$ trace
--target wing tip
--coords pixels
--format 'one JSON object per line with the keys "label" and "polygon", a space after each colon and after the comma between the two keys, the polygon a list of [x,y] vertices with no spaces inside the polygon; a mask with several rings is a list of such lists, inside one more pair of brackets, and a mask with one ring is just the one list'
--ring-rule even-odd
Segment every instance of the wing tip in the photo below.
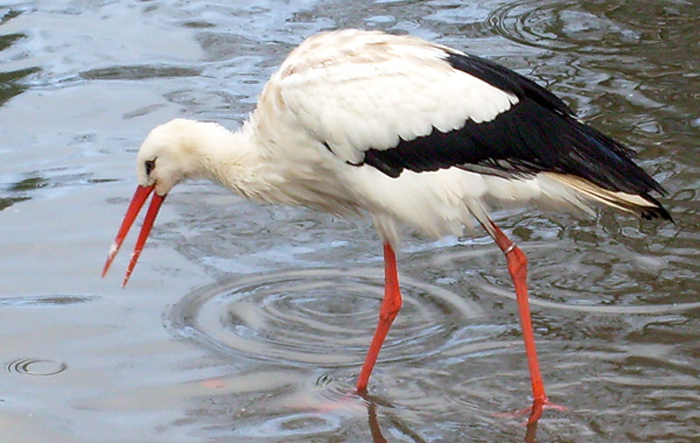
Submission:
{"label": "wing tip", "polygon": [[652,203],[656,206],[650,207],[639,207],[639,213],[641,218],[645,220],[649,220],[660,219],[668,221],[674,224],[676,224],[671,215],[665,207],[656,199],[648,195],[644,195],[643,198],[651,203]]}

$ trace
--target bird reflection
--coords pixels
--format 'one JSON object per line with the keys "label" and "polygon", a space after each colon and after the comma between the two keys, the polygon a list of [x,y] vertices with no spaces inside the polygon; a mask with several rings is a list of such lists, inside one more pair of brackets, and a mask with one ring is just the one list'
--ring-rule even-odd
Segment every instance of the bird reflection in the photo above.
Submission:
{"label": "bird reflection", "polygon": [[536,438],[536,434],[538,425],[538,421],[536,419],[535,421],[527,423],[526,429],[525,440],[524,438],[525,443],[535,443],[537,442]]}
{"label": "bird reflection", "polygon": [[[385,402],[376,397],[370,395],[366,394],[357,394],[365,400],[367,411],[368,426],[373,443],[387,443],[388,441],[383,435],[378,416],[378,407],[390,408],[393,406]],[[525,415],[529,412],[530,415],[525,426],[525,430],[524,443],[537,443],[536,435],[540,418],[545,405],[540,401],[535,400],[532,407],[526,410],[507,415]],[[399,427],[402,434],[410,437],[412,441],[422,443],[427,441],[410,428],[406,423],[394,416],[389,418],[393,425]]]}
{"label": "bird reflection", "polygon": [[377,411],[377,407],[376,403],[370,401],[368,404],[368,422],[370,431],[372,438],[372,443],[386,443],[387,441],[382,434],[380,426],[378,420]]}

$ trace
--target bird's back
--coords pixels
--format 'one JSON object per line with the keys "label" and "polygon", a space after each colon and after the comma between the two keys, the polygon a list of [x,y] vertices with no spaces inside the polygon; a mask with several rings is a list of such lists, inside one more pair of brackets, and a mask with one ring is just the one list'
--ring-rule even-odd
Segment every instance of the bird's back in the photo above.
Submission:
{"label": "bird's back", "polygon": [[[295,49],[272,77],[261,96],[255,121],[273,141],[265,146],[272,156],[283,157],[302,168],[287,170],[296,182],[304,175],[319,189],[344,196],[344,207],[349,202],[362,209],[419,225],[417,218],[445,206],[466,205],[474,215],[486,211],[484,200],[490,197],[513,201],[558,199],[577,206],[591,199],[648,217],[670,218],[668,213],[650,193],[664,191],[658,183],[634,163],[630,149],[580,121],[562,101],[539,85],[496,63],[417,38],[346,29],[314,36]],[[413,207],[428,204],[422,215],[407,217],[405,211],[397,208],[396,198]],[[393,190],[393,195],[379,191],[379,187]],[[438,203],[426,204],[431,199],[439,199]]]}

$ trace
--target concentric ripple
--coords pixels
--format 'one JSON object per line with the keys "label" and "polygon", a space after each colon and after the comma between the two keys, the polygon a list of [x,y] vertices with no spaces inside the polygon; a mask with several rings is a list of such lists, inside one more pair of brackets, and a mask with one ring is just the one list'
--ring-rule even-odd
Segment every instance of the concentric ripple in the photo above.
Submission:
{"label": "concentric ripple", "polygon": [[68,366],[64,363],[46,359],[24,358],[14,360],[6,364],[5,368],[8,372],[17,373],[22,375],[39,376],[50,376],[58,374],[66,370]]}
{"label": "concentric ripple", "polygon": [[315,435],[337,431],[341,428],[341,418],[331,414],[321,414],[317,412],[311,413],[296,413],[270,419],[261,424],[257,423],[249,426],[244,425],[239,427],[234,431],[234,435],[240,435],[248,437],[265,438],[275,438],[307,436]]}
{"label": "concentric ripple", "polygon": [[557,50],[576,51],[590,53],[615,53],[621,47],[637,43],[640,37],[640,31],[624,27],[620,22],[607,17],[603,11],[585,10],[580,2],[566,1],[525,0],[517,2],[509,2],[491,13],[487,21],[489,26],[497,32],[510,40],[530,46]]}
{"label": "concentric ripple", "polygon": [[[379,305],[383,295],[383,275],[375,270],[359,269],[344,270],[328,269],[312,269],[275,273],[226,281],[196,290],[174,306],[169,315],[170,325],[177,334],[219,352],[301,366],[330,367],[357,365],[362,362],[377,321]],[[478,305],[443,288],[420,282],[404,276],[401,280],[404,305],[379,358],[385,362],[431,356],[450,344],[450,325],[462,325],[481,313]]]}

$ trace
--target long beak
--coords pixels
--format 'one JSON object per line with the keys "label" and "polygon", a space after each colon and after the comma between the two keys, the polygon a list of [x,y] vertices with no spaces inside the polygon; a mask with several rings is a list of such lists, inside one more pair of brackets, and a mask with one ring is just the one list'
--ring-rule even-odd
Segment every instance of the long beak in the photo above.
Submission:
{"label": "long beak", "polygon": [[[110,248],[108,256],[103,269],[102,276],[106,275],[124,240],[149,195],[153,192],[155,186],[138,186],[136,190],[119,229],[113,244]],[[125,287],[130,277],[142,251],[160,208],[165,198],[154,193],[133,252],[121,287]]]}

